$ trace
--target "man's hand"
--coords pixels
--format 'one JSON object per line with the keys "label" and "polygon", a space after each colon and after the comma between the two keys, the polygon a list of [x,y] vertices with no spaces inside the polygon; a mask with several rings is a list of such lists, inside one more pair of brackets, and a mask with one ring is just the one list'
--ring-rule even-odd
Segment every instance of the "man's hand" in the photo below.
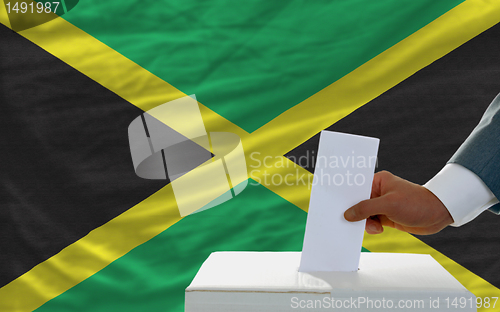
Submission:
{"label": "man's hand", "polygon": [[344,214],[346,221],[359,221],[367,218],[366,227],[366,231],[370,234],[378,234],[383,232],[383,226],[389,226],[405,232],[422,235],[433,234],[438,232],[450,224],[454,222],[447,209],[435,195],[424,187],[400,178],[386,171],[382,171],[375,174],[372,187],[371,199],[360,202],[347,210]]}

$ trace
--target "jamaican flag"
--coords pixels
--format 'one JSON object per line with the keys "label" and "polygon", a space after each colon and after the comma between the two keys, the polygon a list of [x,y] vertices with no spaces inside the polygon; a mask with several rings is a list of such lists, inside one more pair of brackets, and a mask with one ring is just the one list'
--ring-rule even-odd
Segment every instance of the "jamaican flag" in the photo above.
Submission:
{"label": "jamaican flag", "polygon": [[[0,311],[60,312],[65,311],[184,311],[184,290],[212,251],[299,251],[302,247],[318,133],[326,129],[381,138],[378,170],[387,170],[421,185],[439,171],[478,122],[481,115],[500,89],[500,1],[474,0],[225,1],[164,0],[150,1],[1,1],[0,11]],[[144,112],[162,104],[195,93],[206,131],[238,134],[245,154],[248,177],[246,189],[232,199],[205,211],[180,217],[171,183],[166,180],[140,179],[134,171],[127,134],[130,123]],[[364,235],[364,251],[430,254],[483,303],[478,311],[494,311],[495,297],[500,297],[500,218],[486,211],[472,222],[459,228],[448,228],[433,236],[415,236],[387,228],[382,235]]]}

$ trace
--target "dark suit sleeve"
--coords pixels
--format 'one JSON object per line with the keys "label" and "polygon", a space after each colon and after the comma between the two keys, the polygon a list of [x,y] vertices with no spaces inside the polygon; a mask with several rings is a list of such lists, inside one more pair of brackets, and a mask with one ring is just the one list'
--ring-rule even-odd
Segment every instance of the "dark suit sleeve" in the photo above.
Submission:
{"label": "dark suit sleeve", "polygon": [[[497,199],[500,199],[500,93],[493,101],[488,108],[479,123],[470,135],[448,162],[449,163],[456,163],[461,165],[470,170],[480,177],[484,183],[488,186]],[[488,209],[496,214],[500,214],[500,204],[497,204]]]}

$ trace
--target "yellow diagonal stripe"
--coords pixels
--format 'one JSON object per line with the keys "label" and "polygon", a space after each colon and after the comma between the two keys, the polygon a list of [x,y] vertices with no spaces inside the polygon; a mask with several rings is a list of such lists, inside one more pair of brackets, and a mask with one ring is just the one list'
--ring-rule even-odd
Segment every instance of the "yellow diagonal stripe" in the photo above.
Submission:
{"label": "yellow diagonal stripe", "polygon": [[171,186],[167,186],[140,203],[106,224],[104,232],[101,227],[92,231],[82,239],[70,245],[48,260],[36,266],[27,273],[0,289],[0,311],[31,311],[109,265],[111,259],[117,259],[131,250],[131,246],[137,246],[157,235],[181,219],[175,201],[168,201],[164,199],[173,197]]}
{"label": "yellow diagonal stripe", "polygon": [[1,1],[0,4],[0,23],[4,24],[5,25],[10,28],[11,28],[11,26],[6,9],[6,8],[3,1]]}
{"label": "yellow diagonal stripe", "polygon": [[[252,161],[249,156],[253,151],[261,153],[256,158],[261,160],[266,156],[273,156],[278,163],[283,154],[306,140],[319,131],[337,121],[423,67],[495,24],[499,21],[498,3],[478,0],[469,0],[450,11],[416,33],[325,89],[289,110],[253,133],[249,134],[206,107],[201,105],[202,115],[208,131],[221,131],[234,132],[241,137],[247,156],[247,161]],[[174,203],[171,191],[166,187],[118,217],[96,229],[86,236],[9,284],[0,289],[0,308],[7,311],[30,311],[85,279],[125,253],[164,230],[179,219],[176,207],[164,206],[158,211],[158,199]],[[25,37],[143,110],[147,110],[168,101],[185,95],[181,92],[76,27],[60,18],[20,33]],[[402,242],[401,247],[391,249],[406,252],[414,250],[431,254],[470,290],[478,296],[485,296],[499,292],[496,288],[408,234],[388,231],[382,236],[365,238],[364,246],[373,251],[385,251],[386,240]],[[309,192],[307,186],[296,183],[289,186],[264,183],[267,188],[307,211]],[[287,167],[272,167],[256,166],[255,178],[262,178],[264,173],[278,174],[284,176],[298,172],[310,176],[308,172],[292,164]],[[124,74],[132,78],[125,83],[121,78]],[[159,213],[168,216],[168,221],[158,217]],[[0,11],[0,21],[5,24]],[[414,56],[410,63],[404,62]],[[138,80],[141,84],[131,84]],[[384,84],[387,75],[389,82]]]}
{"label": "yellow diagonal stripe", "polygon": [[267,151],[271,156],[285,153],[309,139],[313,135],[326,128],[383,93],[419,70],[445,55],[485,30],[500,22],[500,1],[473,0],[465,2],[454,8],[431,23],[356,69],[347,75],[300,103],[286,111],[253,133],[252,139],[267,147]]}

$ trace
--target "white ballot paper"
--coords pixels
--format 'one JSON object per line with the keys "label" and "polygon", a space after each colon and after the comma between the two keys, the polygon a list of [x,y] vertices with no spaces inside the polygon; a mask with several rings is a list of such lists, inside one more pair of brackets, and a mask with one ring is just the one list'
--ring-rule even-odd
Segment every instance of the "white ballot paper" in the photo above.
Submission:
{"label": "white ballot paper", "polygon": [[343,214],[350,207],[363,200],[370,198],[371,190],[379,143],[379,139],[327,131],[322,131],[320,139],[310,199],[309,209],[299,271],[304,272],[327,271],[357,271],[359,263],[365,224],[365,220],[352,223],[345,220]]}

